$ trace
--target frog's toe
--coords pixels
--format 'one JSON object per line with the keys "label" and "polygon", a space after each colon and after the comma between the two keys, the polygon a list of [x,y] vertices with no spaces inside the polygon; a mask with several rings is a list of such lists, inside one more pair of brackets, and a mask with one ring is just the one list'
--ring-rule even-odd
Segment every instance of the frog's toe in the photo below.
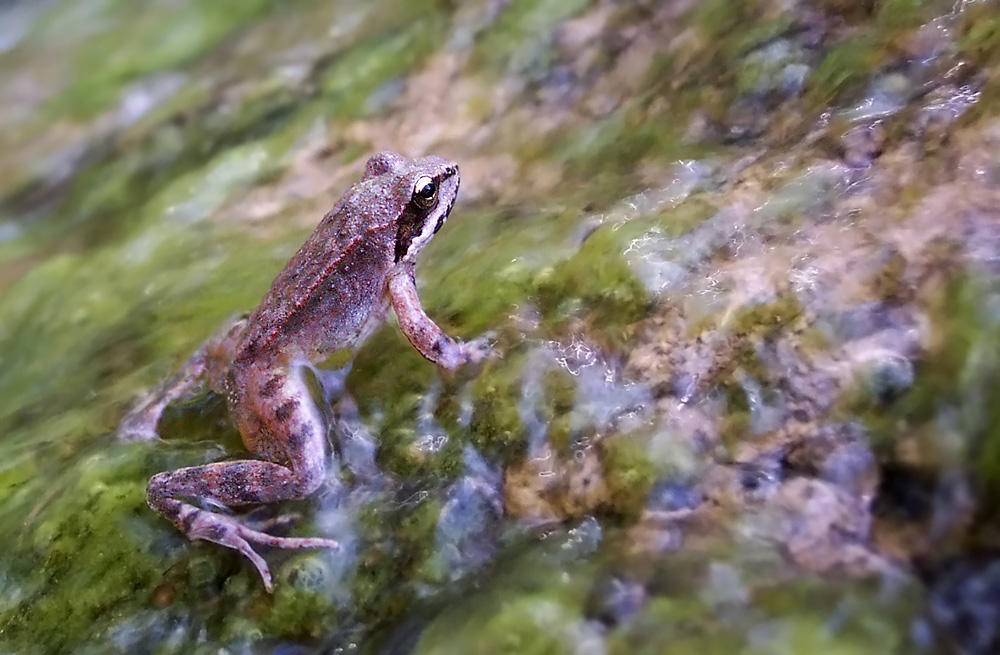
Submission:
{"label": "frog's toe", "polygon": [[463,353],[465,361],[469,363],[477,363],[493,356],[497,353],[493,346],[493,340],[495,336],[493,333],[489,333],[467,342],[463,346]]}
{"label": "frog's toe", "polygon": [[308,548],[323,548],[339,550],[340,546],[339,542],[329,539],[317,538],[279,537],[241,525],[238,527],[240,536],[249,541],[277,548],[291,549]]}
{"label": "frog's toe", "polygon": [[252,563],[257,570],[268,593],[273,593],[273,586],[272,577],[265,561],[252,547],[249,542],[243,539],[239,539],[235,544],[230,546],[238,551]]}
{"label": "frog's toe", "polygon": [[262,532],[276,528],[281,528],[292,524],[302,519],[302,516],[297,513],[288,513],[265,519],[257,520],[250,520],[244,519],[243,526],[247,526],[256,532]]}
{"label": "frog's toe", "polygon": [[[236,519],[196,509],[198,513],[189,523],[187,534],[193,540],[199,539],[213,542],[238,551],[252,563],[257,570],[267,591],[273,592],[272,577],[265,561],[253,548],[251,542],[277,548],[321,548],[340,549],[339,543],[333,540],[320,538],[295,538],[277,537],[262,531],[245,526]],[[269,521],[271,525],[278,524],[299,518],[293,515],[283,515]]]}
{"label": "frog's toe", "polygon": [[272,577],[265,561],[252,547],[250,541],[244,533],[246,529],[235,519],[185,505],[180,513],[178,524],[190,539],[209,541],[237,551],[249,560],[257,570],[267,591],[273,592]]}
{"label": "frog's toe", "polygon": [[339,549],[340,545],[336,540],[318,538],[277,537],[265,531],[275,528],[284,527],[302,519],[299,513],[287,513],[266,519],[249,521],[244,519],[236,524],[236,528],[242,538],[248,541],[278,548],[320,548]]}

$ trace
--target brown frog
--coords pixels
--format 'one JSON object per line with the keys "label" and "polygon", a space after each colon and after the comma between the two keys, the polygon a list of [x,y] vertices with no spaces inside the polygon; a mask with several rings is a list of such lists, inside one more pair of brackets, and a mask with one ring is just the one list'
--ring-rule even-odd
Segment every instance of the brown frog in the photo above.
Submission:
{"label": "brown frog", "polygon": [[206,379],[213,390],[226,396],[231,417],[249,451],[261,459],[220,462],[156,474],[147,487],[148,504],[175,524],[189,539],[210,541],[239,551],[254,564],[269,592],[273,588],[269,568],[250,543],[283,548],[339,547],[330,539],[277,537],[247,526],[239,519],[197,505],[230,507],[304,497],[316,490],[325,479],[326,429],[322,415],[312,399],[303,375],[305,368],[337,350],[356,345],[381,323],[391,305],[403,334],[423,356],[447,370],[484,359],[492,351],[483,338],[464,343],[451,339],[423,312],[413,278],[417,255],[443,225],[456,199],[460,182],[457,164],[435,156],[410,160],[388,151],[370,158],[361,180],[347,191],[276,278],[253,314],[231,324],[204,344],[175,376],[163,383],[123,418],[117,434],[125,441],[153,439],[162,413],[170,403]]}

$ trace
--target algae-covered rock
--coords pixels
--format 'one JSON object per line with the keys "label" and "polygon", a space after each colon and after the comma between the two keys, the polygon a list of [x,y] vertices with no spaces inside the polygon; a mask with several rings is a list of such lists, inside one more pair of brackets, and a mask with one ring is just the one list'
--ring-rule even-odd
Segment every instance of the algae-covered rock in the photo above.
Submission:
{"label": "algae-covered rock", "polygon": [[116,612],[130,613],[139,608],[160,575],[159,547],[148,552],[143,546],[163,538],[137,517],[144,507],[144,485],[140,476],[146,468],[143,452],[117,448],[112,451],[77,453],[77,464],[56,476],[38,477],[9,490],[4,499],[4,515],[14,511],[29,518],[30,541],[18,548],[5,576],[15,574],[29,584],[12,594],[12,602],[6,603],[0,615],[6,628],[5,639],[20,652],[61,652],[78,642],[97,637]]}
{"label": "algae-covered rock", "polygon": [[[803,649],[815,649],[825,652],[864,653],[873,642],[889,650],[910,644],[908,617],[916,603],[912,586],[906,583],[879,589],[877,585],[844,587],[840,582],[820,579],[787,581],[779,585],[766,581],[749,562],[733,567],[717,561],[694,560],[665,566],[657,575],[673,591],[650,598],[640,612],[614,628],[609,636],[608,647],[610,653],[684,653],[694,649],[710,652],[799,652]],[[832,623],[827,620],[831,602],[837,605],[839,621]],[[689,567],[682,574],[681,566]]]}
{"label": "algae-covered rock", "polygon": [[[464,602],[445,608],[424,629],[413,652],[428,653],[451,652],[456,648],[467,652],[490,653],[536,653],[553,654],[581,652],[600,647],[601,639],[599,630],[582,615],[588,576],[585,570],[572,564],[573,555],[569,549],[560,557],[555,550],[546,548],[547,553],[534,551],[534,558],[527,553],[507,563],[505,570],[497,575],[487,591],[471,594]],[[559,562],[570,567],[564,574],[559,574],[554,566]]]}
{"label": "algae-covered rock", "polygon": [[[53,1],[0,3],[0,500],[0,649],[12,652],[441,652],[854,652],[919,650],[957,643],[974,653],[995,651],[993,568],[1000,443],[990,394],[996,382],[998,152],[995,3],[945,1],[620,3],[603,0],[477,2],[151,2]],[[252,310],[274,276],[376,150],[448,156],[462,166],[463,195],[416,270],[423,308],[449,334],[465,340],[489,332],[496,356],[453,373],[436,370],[390,324],[309,374],[314,397],[329,420],[329,471],[321,489],[308,500],[248,510],[251,521],[300,514],[279,530],[338,538],[340,552],[263,552],[276,574],[276,593],[268,596],[238,553],[189,541],[145,505],[145,482],[156,472],[246,455],[220,397],[198,390],[173,405],[160,426],[164,441],[121,447],[109,437],[134,396],[177,368],[226,317]]]}
{"label": "algae-covered rock", "polygon": [[646,290],[638,281],[621,254],[625,245],[623,235],[616,234],[614,230],[605,227],[598,229],[585,240],[580,250],[568,260],[541,274],[535,281],[537,297],[544,316],[550,321],[559,322],[576,315],[605,333],[613,343],[621,343],[628,335],[628,329],[644,315],[649,302]]}
{"label": "algae-covered rock", "polygon": [[609,496],[609,504],[615,513],[625,517],[636,517],[646,505],[648,495],[655,481],[656,471],[647,451],[647,446],[638,435],[621,435],[607,440],[602,444],[603,450],[602,462],[604,467]]}

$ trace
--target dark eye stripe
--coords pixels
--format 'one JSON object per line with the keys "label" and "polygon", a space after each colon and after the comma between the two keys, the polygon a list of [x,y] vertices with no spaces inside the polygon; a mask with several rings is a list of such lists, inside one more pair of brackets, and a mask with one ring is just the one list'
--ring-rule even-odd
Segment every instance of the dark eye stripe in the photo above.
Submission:
{"label": "dark eye stripe", "polygon": [[[435,203],[425,207],[419,200],[418,191],[415,190],[410,202],[400,217],[395,246],[394,258],[396,263],[402,260],[409,252],[415,239],[423,232],[430,214],[435,210]],[[437,203],[438,214],[432,234],[436,234],[443,226],[457,199],[457,187],[446,208]],[[436,199],[440,202],[441,177],[435,177],[431,180],[436,187],[435,192]]]}
{"label": "dark eye stripe", "polygon": [[420,232],[426,218],[426,216],[417,213],[412,207],[408,207],[400,218],[397,232],[394,256],[395,263],[398,263],[404,257],[410,246],[413,240]]}

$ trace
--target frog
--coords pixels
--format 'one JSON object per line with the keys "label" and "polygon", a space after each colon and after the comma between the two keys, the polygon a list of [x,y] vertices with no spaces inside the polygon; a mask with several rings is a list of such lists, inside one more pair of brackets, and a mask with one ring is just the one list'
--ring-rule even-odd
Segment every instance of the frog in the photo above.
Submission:
{"label": "frog", "polygon": [[148,481],[146,502],[192,541],[207,541],[237,551],[254,566],[268,592],[273,592],[272,574],[254,545],[286,549],[339,548],[337,540],[314,537],[280,537],[265,531],[279,521],[259,526],[220,510],[305,498],[319,489],[326,479],[328,440],[324,416],[310,392],[307,372],[337,351],[357,347],[387,318],[390,308],[403,335],[422,356],[446,371],[480,362],[494,354],[490,334],[466,342],[452,338],[424,312],[417,292],[415,271],[418,255],[443,226],[457,200],[460,178],[457,163],[433,155],[411,159],[393,152],[382,152],[368,159],[361,179],[347,190],[277,276],[253,313],[229,322],[195,351],[179,372],[146,394],[123,416],[116,434],[124,442],[156,440],[159,421],[168,405],[205,385],[225,398],[230,417],[252,459],[216,462],[157,473]]}

